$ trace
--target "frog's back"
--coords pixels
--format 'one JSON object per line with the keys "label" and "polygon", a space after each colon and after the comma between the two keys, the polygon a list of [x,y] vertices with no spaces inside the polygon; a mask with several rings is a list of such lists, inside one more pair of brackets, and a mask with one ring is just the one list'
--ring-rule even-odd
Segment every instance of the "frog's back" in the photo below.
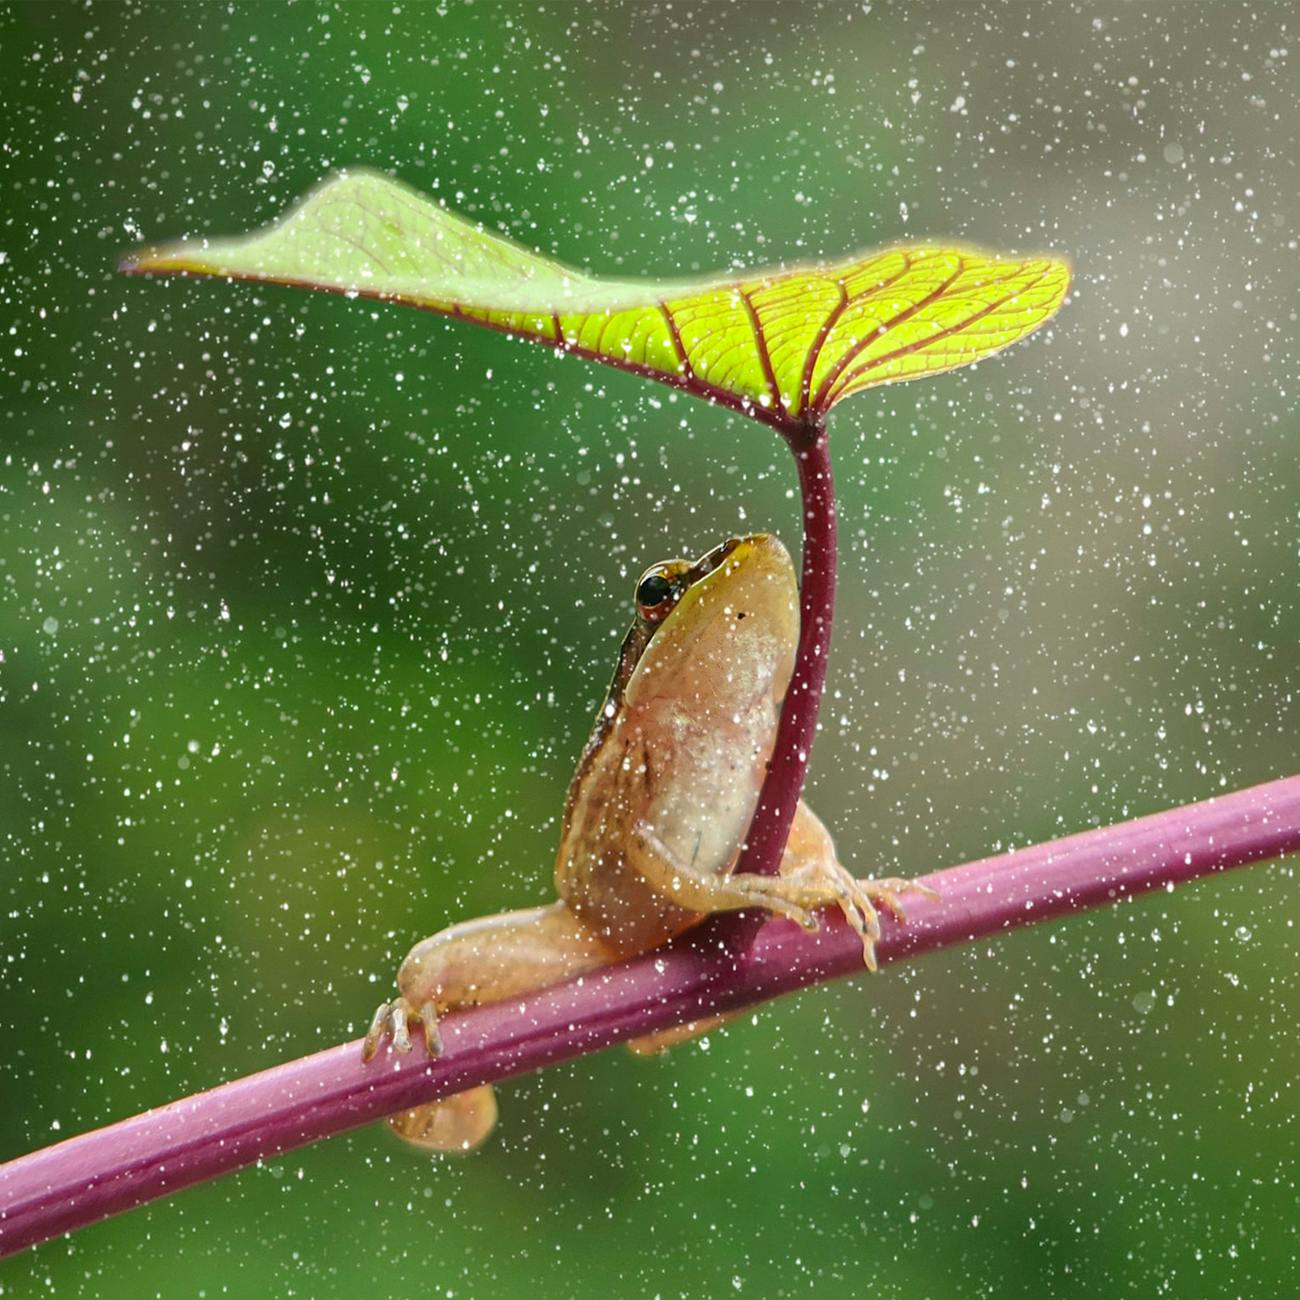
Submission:
{"label": "frog's back", "polygon": [[722,565],[689,588],[641,654],[619,699],[611,695],[571,787],[556,872],[558,892],[565,902],[616,949],[628,953],[652,948],[700,919],[657,895],[626,859],[626,846],[639,826],[649,827],[677,861],[706,873],[725,874],[733,869],[753,812],[774,741],[781,703],[791,675],[798,632],[797,589],[789,556],[776,538],[760,535],[739,541]]}

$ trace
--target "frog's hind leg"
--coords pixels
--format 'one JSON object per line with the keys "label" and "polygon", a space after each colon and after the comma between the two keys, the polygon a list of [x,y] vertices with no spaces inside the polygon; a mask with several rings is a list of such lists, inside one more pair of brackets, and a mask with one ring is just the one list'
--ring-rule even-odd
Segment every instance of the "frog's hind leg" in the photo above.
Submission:
{"label": "frog's hind leg", "polygon": [[[409,1025],[419,1023],[423,1027],[426,1049],[432,1057],[442,1052],[437,1017],[455,1009],[503,1000],[557,983],[617,959],[576,917],[562,901],[548,906],[486,917],[455,925],[415,945],[397,974],[400,997],[378,1008],[365,1044],[364,1059],[372,1059],[387,1036],[400,1051],[411,1050]],[[495,1125],[497,1110],[492,1088],[486,1085],[391,1116],[388,1123],[401,1137],[418,1146],[439,1151],[469,1151],[483,1142]]]}
{"label": "frog's hind leg", "polygon": [[[749,906],[762,907],[806,925],[814,908],[837,905],[862,943],[864,963],[869,970],[876,970],[875,945],[880,933],[877,908],[882,906],[900,921],[905,919],[898,895],[911,892],[938,897],[929,887],[901,879],[857,880],[838,860],[829,831],[804,802],[799,803],[777,878],[742,875],[704,877],[674,862],[670,851],[649,832],[639,829],[629,860],[655,889],[681,905],[704,911],[734,910]],[[714,1029],[744,1012],[734,1012],[701,1019],[629,1041],[629,1049],[640,1055],[657,1054]]]}

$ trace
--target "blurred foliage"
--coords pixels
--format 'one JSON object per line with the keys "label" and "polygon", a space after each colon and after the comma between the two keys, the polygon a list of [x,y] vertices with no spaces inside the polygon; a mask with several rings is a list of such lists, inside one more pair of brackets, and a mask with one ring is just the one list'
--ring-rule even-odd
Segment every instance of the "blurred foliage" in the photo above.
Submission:
{"label": "blurred foliage", "polygon": [[[547,899],[561,797],[611,666],[639,570],[747,527],[798,536],[791,467],[770,431],[627,377],[414,313],[272,289],[118,280],[113,258],[136,240],[253,228],[339,165],[374,165],[547,253],[604,275],[688,275],[923,236],[1073,256],[1075,299],[1049,331],[980,369],[858,398],[832,418],[843,506],[843,601],[811,798],[862,869],[914,872],[1270,778],[1297,764],[1297,230],[1295,6],[946,5],[14,4],[0,12],[0,320],[0,961],[0,1158],[359,1033],[410,942],[455,918]],[[0,1294],[84,1295],[784,1295],[1284,1295],[1296,1273],[1297,889],[1283,863],[814,992],[653,1063],[610,1052],[505,1088],[499,1137],[473,1160],[430,1162],[366,1128],[0,1264]]]}

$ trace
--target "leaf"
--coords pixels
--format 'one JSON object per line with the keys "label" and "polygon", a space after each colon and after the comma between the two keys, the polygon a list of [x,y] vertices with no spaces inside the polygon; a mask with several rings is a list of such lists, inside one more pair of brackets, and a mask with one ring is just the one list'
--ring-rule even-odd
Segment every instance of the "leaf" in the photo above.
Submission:
{"label": "leaf", "polygon": [[653,378],[781,427],[820,423],[840,399],[870,387],[948,370],[983,358],[1025,337],[1054,314],[1069,287],[1070,267],[1058,257],[1011,258],[960,246],[905,245],[817,266],[760,269],[743,275],[698,282],[629,282],[594,278],[493,235],[386,176],[365,171],[340,175],[321,185],[283,219],[247,237],[183,242],[133,252],[119,266],[126,273],[201,275],[288,284],[402,303],[461,318]]}

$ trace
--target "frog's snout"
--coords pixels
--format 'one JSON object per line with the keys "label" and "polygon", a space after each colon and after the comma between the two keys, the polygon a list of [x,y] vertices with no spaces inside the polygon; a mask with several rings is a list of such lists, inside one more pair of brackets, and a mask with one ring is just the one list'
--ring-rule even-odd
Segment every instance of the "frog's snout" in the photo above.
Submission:
{"label": "frog's snout", "polygon": [[695,582],[722,568],[729,574],[753,567],[779,572],[793,571],[789,555],[779,538],[770,533],[756,533],[730,538],[703,556],[694,566]]}

